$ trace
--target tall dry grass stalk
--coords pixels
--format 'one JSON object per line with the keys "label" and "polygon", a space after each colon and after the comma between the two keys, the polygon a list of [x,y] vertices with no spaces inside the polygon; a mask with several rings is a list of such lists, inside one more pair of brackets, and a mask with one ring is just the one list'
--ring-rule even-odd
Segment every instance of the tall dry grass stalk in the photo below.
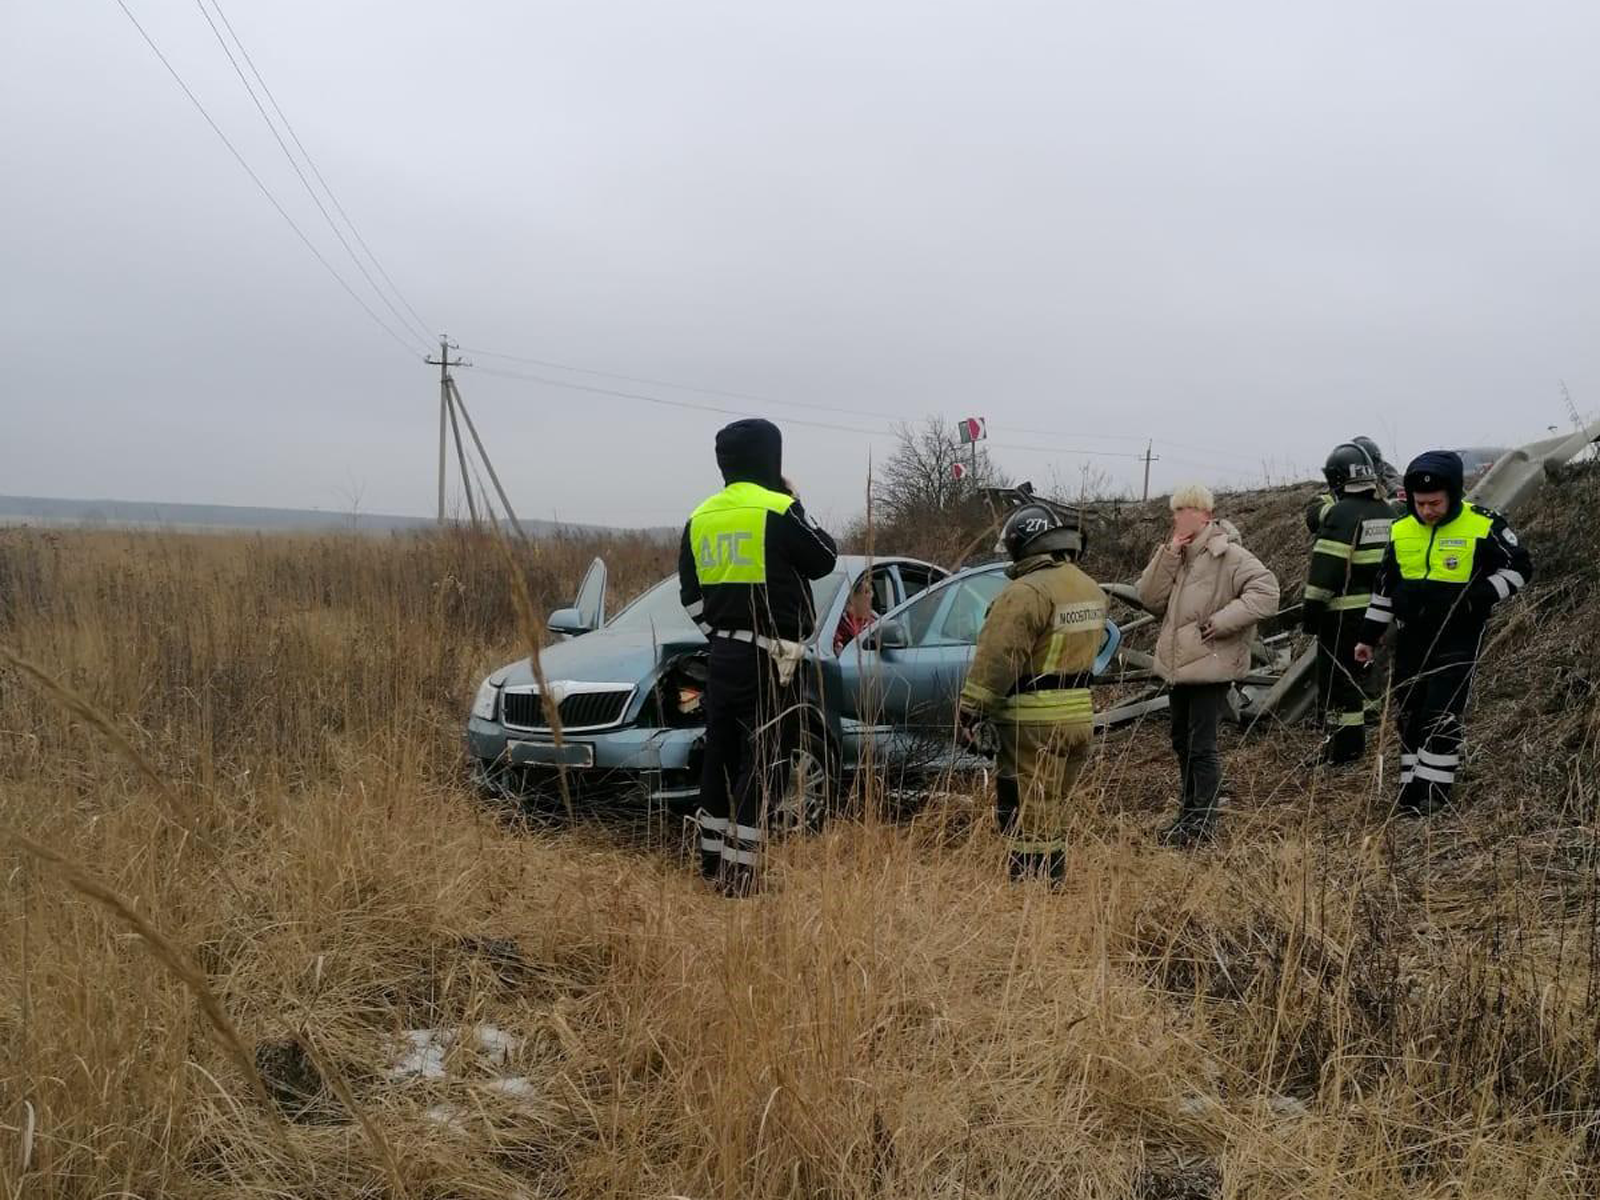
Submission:
{"label": "tall dry grass stalk", "polygon": [[[529,599],[506,585],[503,550],[471,536],[382,540],[0,532],[0,640],[104,718],[156,779],[8,666],[0,668],[0,824],[20,835],[0,856],[0,1194],[9,1197],[961,1197],[1581,1197],[1599,1183],[1596,970],[1600,662],[1580,632],[1600,617],[1594,531],[1571,532],[1563,508],[1593,508],[1600,476],[1569,480],[1522,526],[1545,572],[1526,620],[1506,623],[1480,684],[1466,810],[1423,825],[1385,822],[1377,766],[1340,776],[1301,773],[1308,733],[1286,729],[1226,745],[1231,804],[1223,843],[1193,856],[1153,848],[1150,835],[1172,802],[1170,754],[1159,721],[1103,740],[1076,805],[1066,888],[1008,885],[986,795],[971,780],[943,779],[912,806],[873,783],[865,816],[776,848],[772,889],[747,903],[717,899],[696,881],[675,839],[583,813],[530,829],[486,808],[463,787],[460,723],[481,674],[526,650],[530,617],[564,604],[594,546],[508,547]],[[1241,525],[1287,581],[1298,570],[1297,496],[1237,498]],[[393,1077],[402,1032],[456,1030],[445,1079]],[[671,570],[671,548],[636,542],[607,548],[624,596]],[[292,1063],[313,1100],[261,1119],[263,1050]],[[1128,543],[1096,547],[1091,568],[1138,559],[1159,515],[1127,514]],[[465,1035],[487,1024],[516,1038],[507,1064],[490,1063]],[[209,851],[186,854],[173,800],[207,835]],[[71,868],[42,870],[24,844]]]}

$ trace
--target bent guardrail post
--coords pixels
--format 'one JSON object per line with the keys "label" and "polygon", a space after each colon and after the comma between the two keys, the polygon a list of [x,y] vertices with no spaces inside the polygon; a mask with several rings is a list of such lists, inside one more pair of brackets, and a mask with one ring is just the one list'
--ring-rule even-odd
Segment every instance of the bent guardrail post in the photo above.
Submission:
{"label": "bent guardrail post", "polygon": [[1468,499],[1509,514],[1537,490],[1551,473],[1566,465],[1589,445],[1600,441],[1600,420],[1596,420],[1583,429],[1527,444],[1501,457],[1468,493]]}

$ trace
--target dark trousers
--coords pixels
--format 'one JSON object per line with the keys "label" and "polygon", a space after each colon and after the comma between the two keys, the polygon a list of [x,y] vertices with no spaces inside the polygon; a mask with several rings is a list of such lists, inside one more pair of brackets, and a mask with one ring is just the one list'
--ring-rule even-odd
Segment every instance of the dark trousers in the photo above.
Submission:
{"label": "dark trousers", "polygon": [[1437,631],[1420,628],[1400,631],[1395,650],[1394,688],[1401,751],[1400,808],[1415,812],[1429,812],[1447,803],[1461,762],[1464,743],[1464,715],[1477,662],[1478,639],[1433,644]]}
{"label": "dark trousers", "polygon": [[792,715],[794,686],[782,687],[768,652],[748,643],[713,637],[711,644],[705,700],[706,730],[698,823],[702,874],[734,882],[750,879],[759,868],[764,839],[765,806],[776,801],[782,788],[797,725]]}
{"label": "dark trousers", "polygon": [[1365,751],[1365,727],[1370,706],[1367,688],[1368,669],[1355,662],[1354,648],[1358,641],[1362,612],[1324,614],[1318,632],[1317,679],[1319,708],[1327,737],[1325,759],[1335,764],[1352,762],[1360,758]]}
{"label": "dark trousers", "polygon": [[1182,782],[1181,809],[1183,813],[1210,813],[1214,810],[1221,783],[1221,762],[1218,747],[1218,727],[1227,702],[1228,684],[1176,684],[1170,690],[1172,743],[1178,762]]}

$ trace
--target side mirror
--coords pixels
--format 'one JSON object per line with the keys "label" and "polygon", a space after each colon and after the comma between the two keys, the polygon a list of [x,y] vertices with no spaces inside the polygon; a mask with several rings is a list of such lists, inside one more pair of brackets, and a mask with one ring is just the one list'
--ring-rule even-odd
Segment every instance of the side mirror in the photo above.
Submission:
{"label": "side mirror", "polygon": [[911,642],[908,634],[902,623],[897,620],[888,620],[879,623],[863,643],[866,648],[887,651],[910,648]]}
{"label": "side mirror", "polygon": [[577,607],[558,609],[550,615],[547,625],[549,631],[559,635],[573,637],[592,631],[593,627]]}

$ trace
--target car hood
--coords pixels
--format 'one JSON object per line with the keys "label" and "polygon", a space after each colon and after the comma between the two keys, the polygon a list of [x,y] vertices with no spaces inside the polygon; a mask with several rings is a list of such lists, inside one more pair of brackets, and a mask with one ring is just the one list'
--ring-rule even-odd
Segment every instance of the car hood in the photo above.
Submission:
{"label": "car hood", "polygon": [[[668,641],[649,631],[609,632],[603,629],[547,646],[540,655],[546,681],[566,680],[587,682],[637,684],[649,677],[661,662],[684,652],[704,648],[706,640],[696,632],[675,633]],[[509,686],[527,686],[537,682],[529,660],[524,658],[496,672],[496,681]]]}

